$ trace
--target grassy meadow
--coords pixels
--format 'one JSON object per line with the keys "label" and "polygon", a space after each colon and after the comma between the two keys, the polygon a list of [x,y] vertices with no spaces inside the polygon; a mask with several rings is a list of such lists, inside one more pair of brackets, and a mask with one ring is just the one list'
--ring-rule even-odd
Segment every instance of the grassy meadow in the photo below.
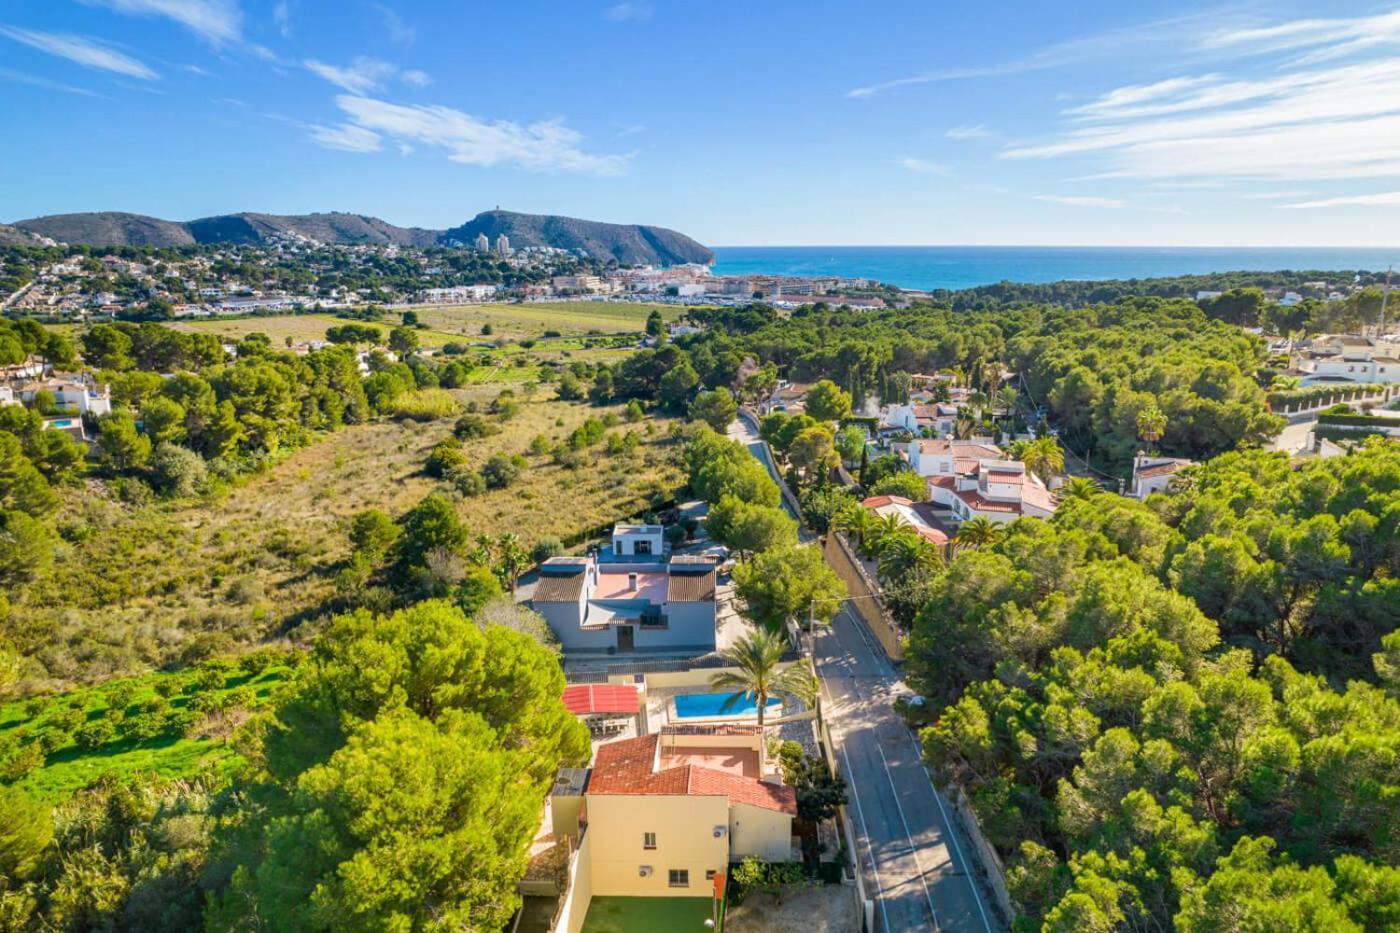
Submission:
{"label": "grassy meadow", "polygon": [[[600,302],[542,302],[519,304],[499,303],[456,305],[426,305],[388,311],[382,326],[397,321],[402,310],[414,310],[423,326],[418,332],[423,347],[439,347],[450,342],[490,343],[495,337],[513,340],[542,337],[548,331],[565,338],[596,334],[640,333],[651,310],[659,310],[668,321],[678,318],[684,309],[671,305]],[[326,329],[347,322],[330,314],[287,315],[188,319],[168,323],[174,330],[214,333],[233,342],[254,331],[266,334],[275,346],[324,339]],[[579,348],[579,341],[561,341],[559,349]],[[487,324],[493,329],[489,337],[481,333]]]}

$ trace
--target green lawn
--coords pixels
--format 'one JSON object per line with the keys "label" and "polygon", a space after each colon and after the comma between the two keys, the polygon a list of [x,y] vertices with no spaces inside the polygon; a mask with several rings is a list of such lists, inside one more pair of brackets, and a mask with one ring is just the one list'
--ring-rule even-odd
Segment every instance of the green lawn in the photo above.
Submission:
{"label": "green lawn", "polygon": [[593,897],[582,929],[584,933],[665,933],[705,930],[704,922],[712,916],[712,899],[703,897]]}

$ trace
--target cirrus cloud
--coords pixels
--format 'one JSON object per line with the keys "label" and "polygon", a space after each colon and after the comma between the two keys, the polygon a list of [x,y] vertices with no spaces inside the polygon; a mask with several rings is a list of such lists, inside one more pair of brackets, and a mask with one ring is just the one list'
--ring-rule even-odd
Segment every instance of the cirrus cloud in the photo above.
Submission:
{"label": "cirrus cloud", "polygon": [[0,34],[35,49],[86,67],[144,80],[152,80],[160,77],[157,73],[140,61],[93,38],[69,34],[52,33],[0,25]]}
{"label": "cirrus cloud", "polygon": [[425,72],[416,69],[402,70],[394,64],[368,56],[356,56],[349,65],[339,66],[312,59],[305,60],[303,64],[309,71],[344,90],[357,94],[363,94],[381,88],[389,79],[396,78],[414,86],[424,87],[432,81]]}
{"label": "cirrus cloud", "polygon": [[167,18],[194,32],[214,45],[237,43],[241,40],[242,13],[236,0],[82,0],[91,5],[99,5],[127,15],[152,16]]}
{"label": "cirrus cloud", "polygon": [[420,146],[445,150],[450,161],[479,166],[513,165],[532,171],[564,171],[614,175],[625,172],[631,156],[592,154],[581,149],[583,136],[557,119],[526,124],[509,121],[484,121],[462,111],[445,106],[398,104],[361,95],[346,94],[336,97],[336,103],[348,119],[337,127],[313,127],[312,138],[319,144],[349,151],[375,151],[382,136],[392,139],[399,147]]}

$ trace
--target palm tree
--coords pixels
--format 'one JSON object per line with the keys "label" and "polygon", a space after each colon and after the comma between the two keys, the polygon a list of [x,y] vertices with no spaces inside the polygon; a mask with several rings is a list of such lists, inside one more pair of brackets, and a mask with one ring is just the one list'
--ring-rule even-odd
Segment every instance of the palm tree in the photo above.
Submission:
{"label": "palm tree", "polygon": [[906,529],[898,515],[892,514],[887,514],[879,517],[877,523],[873,528],[873,539],[863,548],[868,551],[870,557],[878,557],[888,542],[896,538]]}
{"label": "palm tree", "polygon": [[721,653],[729,669],[714,673],[709,680],[712,688],[735,691],[721,706],[722,710],[729,710],[751,695],[757,701],[757,724],[761,734],[764,727],[767,701],[775,695],[788,695],[796,697],[809,705],[815,702],[816,686],[810,670],[801,662],[779,669],[787,644],[783,635],[761,628],[751,634],[740,638]]}
{"label": "palm tree", "polygon": [[1050,436],[1042,436],[1028,443],[1022,451],[1021,458],[1027,470],[1047,481],[1053,476],[1063,471],[1065,462],[1063,452],[1054,438]]}
{"label": "palm tree", "polygon": [[943,560],[938,548],[912,529],[906,527],[898,534],[890,537],[882,542],[877,574],[882,585],[890,586],[905,576],[930,574],[935,573],[943,567]]}
{"label": "palm tree", "polygon": [[1099,485],[1092,479],[1085,477],[1073,477],[1060,489],[1060,498],[1065,499],[1091,499],[1101,491]]}
{"label": "palm tree", "polygon": [[513,533],[503,533],[496,539],[496,549],[500,562],[499,570],[506,581],[510,592],[515,593],[519,575],[530,566],[531,554],[524,546],[517,535]]}
{"label": "palm tree", "polygon": [[1167,425],[1167,417],[1155,404],[1138,412],[1136,419],[1136,424],[1138,436],[1152,446],[1163,436]]}
{"label": "palm tree", "polygon": [[993,544],[1000,539],[1003,530],[996,524],[984,517],[979,516],[964,522],[954,535],[953,540],[954,546],[959,549],[968,548],[975,549]]}
{"label": "palm tree", "polygon": [[832,527],[835,531],[845,532],[852,539],[857,552],[868,558],[874,555],[874,546],[879,534],[880,519],[873,512],[856,503],[833,518]]}

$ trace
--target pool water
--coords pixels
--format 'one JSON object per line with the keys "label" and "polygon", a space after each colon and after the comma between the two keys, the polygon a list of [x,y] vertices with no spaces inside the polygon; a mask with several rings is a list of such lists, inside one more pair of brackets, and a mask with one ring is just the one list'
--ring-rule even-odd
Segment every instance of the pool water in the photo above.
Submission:
{"label": "pool water", "polygon": [[[757,714],[757,699],[754,693],[745,693],[735,702],[727,707],[724,705],[736,694],[724,693],[710,693],[706,694],[682,694],[674,697],[676,716],[681,719],[694,718],[755,718]],[[768,697],[765,711],[770,715],[778,713],[783,705],[780,697]]]}

